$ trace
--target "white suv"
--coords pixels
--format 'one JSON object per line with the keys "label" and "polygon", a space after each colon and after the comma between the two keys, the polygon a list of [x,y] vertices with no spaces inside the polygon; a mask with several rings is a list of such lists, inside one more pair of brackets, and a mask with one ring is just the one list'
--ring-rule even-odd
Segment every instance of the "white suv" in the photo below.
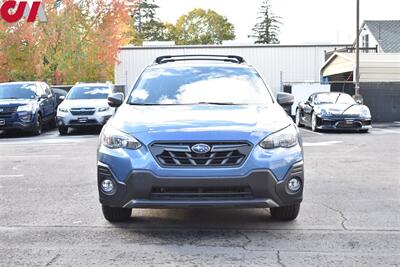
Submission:
{"label": "white suv", "polygon": [[70,128],[94,127],[92,126],[102,127],[113,115],[116,109],[109,107],[107,100],[108,95],[113,92],[113,85],[106,83],[80,83],[71,88],[64,100],[59,106],[57,112],[57,123],[59,131],[61,135],[67,135],[69,127]]}

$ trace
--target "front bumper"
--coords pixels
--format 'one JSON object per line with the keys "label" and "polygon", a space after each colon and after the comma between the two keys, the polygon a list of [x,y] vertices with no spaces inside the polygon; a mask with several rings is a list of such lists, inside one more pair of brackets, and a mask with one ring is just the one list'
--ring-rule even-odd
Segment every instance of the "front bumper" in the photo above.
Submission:
{"label": "front bumper", "polygon": [[[98,164],[98,182],[100,201],[103,205],[114,207],[137,208],[177,208],[200,207],[231,207],[254,208],[269,208],[296,204],[302,202],[304,179],[303,161],[293,164],[282,180],[277,180],[273,173],[268,169],[264,169],[254,170],[243,176],[199,177],[164,177],[158,176],[149,171],[143,170],[136,170],[131,172],[123,182],[116,179],[114,174],[108,166],[100,162]],[[105,179],[112,179],[117,188],[114,195],[108,195],[102,192],[100,184]],[[287,183],[293,177],[298,177],[301,181],[301,189],[296,193],[290,193],[287,187]]]}
{"label": "front bumper", "polygon": [[69,113],[68,114],[64,114],[62,115],[58,114],[57,117],[57,125],[60,127],[68,127],[77,128],[95,126],[104,126],[107,122],[112,116],[114,114],[110,113],[99,114],[87,116],[84,115],[80,116],[75,116]]}
{"label": "front bumper", "polygon": [[35,114],[30,114],[31,118],[30,121],[25,121],[27,122],[21,121],[21,120],[18,113],[13,113],[13,114],[6,116],[0,116],[0,131],[9,130],[18,130],[28,132],[30,132],[34,130],[36,126],[36,118]]}
{"label": "front bumper", "polygon": [[339,131],[348,130],[368,130],[372,128],[372,122],[371,118],[366,118],[351,116],[339,115],[341,116],[317,116],[317,129],[324,130],[341,130]]}

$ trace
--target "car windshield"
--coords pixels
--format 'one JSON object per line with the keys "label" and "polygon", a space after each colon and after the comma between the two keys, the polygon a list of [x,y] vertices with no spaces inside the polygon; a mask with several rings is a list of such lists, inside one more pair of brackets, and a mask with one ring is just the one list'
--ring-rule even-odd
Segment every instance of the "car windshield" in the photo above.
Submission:
{"label": "car windshield", "polygon": [[34,99],[37,97],[36,92],[36,85],[34,84],[0,84],[0,99]]}
{"label": "car windshield", "polygon": [[72,100],[85,99],[107,99],[108,95],[111,93],[111,89],[109,87],[105,86],[76,86],[71,89],[66,99]]}
{"label": "car windshield", "polygon": [[257,72],[253,69],[240,67],[214,67],[198,66],[192,67],[180,66],[171,68],[164,67],[147,69],[141,76],[130,96],[128,103],[135,105],[183,105],[206,104],[245,105],[243,104],[267,104],[274,103],[268,89]]}
{"label": "car windshield", "polygon": [[346,94],[334,93],[335,94],[328,93],[326,94],[320,94],[316,95],[314,102],[316,104],[347,104],[351,105],[356,103],[355,101],[350,95]]}

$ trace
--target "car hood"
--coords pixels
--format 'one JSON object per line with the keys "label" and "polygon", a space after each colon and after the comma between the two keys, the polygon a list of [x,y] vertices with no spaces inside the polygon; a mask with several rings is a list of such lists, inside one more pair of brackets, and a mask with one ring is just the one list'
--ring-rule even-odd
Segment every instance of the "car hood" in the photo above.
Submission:
{"label": "car hood", "polygon": [[365,107],[365,106],[357,104],[320,104],[322,105],[318,105],[318,107],[319,109],[327,111],[334,115],[339,115],[343,114],[343,112],[347,111],[351,106],[360,107]]}
{"label": "car hood", "polygon": [[170,141],[183,140],[187,141],[214,140],[228,140],[232,141],[237,140],[251,141],[255,143],[260,141],[271,133],[275,132],[288,126],[292,121],[278,104],[272,104],[267,106],[255,106],[251,105],[247,106],[242,105],[234,106],[201,105],[191,106],[138,106],[124,105],[119,108],[116,114],[110,123],[112,127],[135,136],[137,138],[143,142],[148,144],[154,141],[166,140]]}
{"label": "car hood", "polygon": [[106,107],[108,106],[108,102],[107,99],[95,99],[85,100],[81,99],[73,100],[65,99],[60,105],[61,108],[69,108],[67,109],[74,108],[95,108]]}
{"label": "car hood", "polygon": [[31,103],[35,103],[38,102],[34,99],[0,99],[0,106],[4,106],[13,107],[17,106],[26,105]]}

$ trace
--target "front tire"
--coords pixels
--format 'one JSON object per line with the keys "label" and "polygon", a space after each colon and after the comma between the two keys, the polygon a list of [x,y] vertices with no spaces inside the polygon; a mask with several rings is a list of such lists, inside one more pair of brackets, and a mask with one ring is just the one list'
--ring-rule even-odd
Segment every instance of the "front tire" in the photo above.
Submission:
{"label": "front tire", "polygon": [[295,118],[295,122],[298,127],[301,127],[302,126],[301,119],[300,109],[297,109],[296,112]]}
{"label": "front tire", "polygon": [[317,132],[318,130],[318,126],[316,113],[314,112],[312,112],[311,119],[311,129],[313,132]]}
{"label": "front tire", "polygon": [[59,132],[61,136],[67,135],[68,133],[68,127],[58,127]]}
{"label": "front tire", "polygon": [[103,205],[102,204],[102,209],[104,217],[104,218],[110,222],[122,222],[126,221],[131,218],[132,209],[122,208],[116,208]]}
{"label": "front tire", "polygon": [[35,124],[35,127],[33,131],[32,132],[33,135],[41,135],[42,133],[43,126],[42,122],[42,118],[40,114],[38,114],[37,117]]}
{"label": "front tire", "polygon": [[300,204],[294,204],[296,205],[284,206],[285,207],[270,208],[270,212],[272,217],[274,220],[285,221],[291,221],[296,219],[299,213],[300,209]]}

